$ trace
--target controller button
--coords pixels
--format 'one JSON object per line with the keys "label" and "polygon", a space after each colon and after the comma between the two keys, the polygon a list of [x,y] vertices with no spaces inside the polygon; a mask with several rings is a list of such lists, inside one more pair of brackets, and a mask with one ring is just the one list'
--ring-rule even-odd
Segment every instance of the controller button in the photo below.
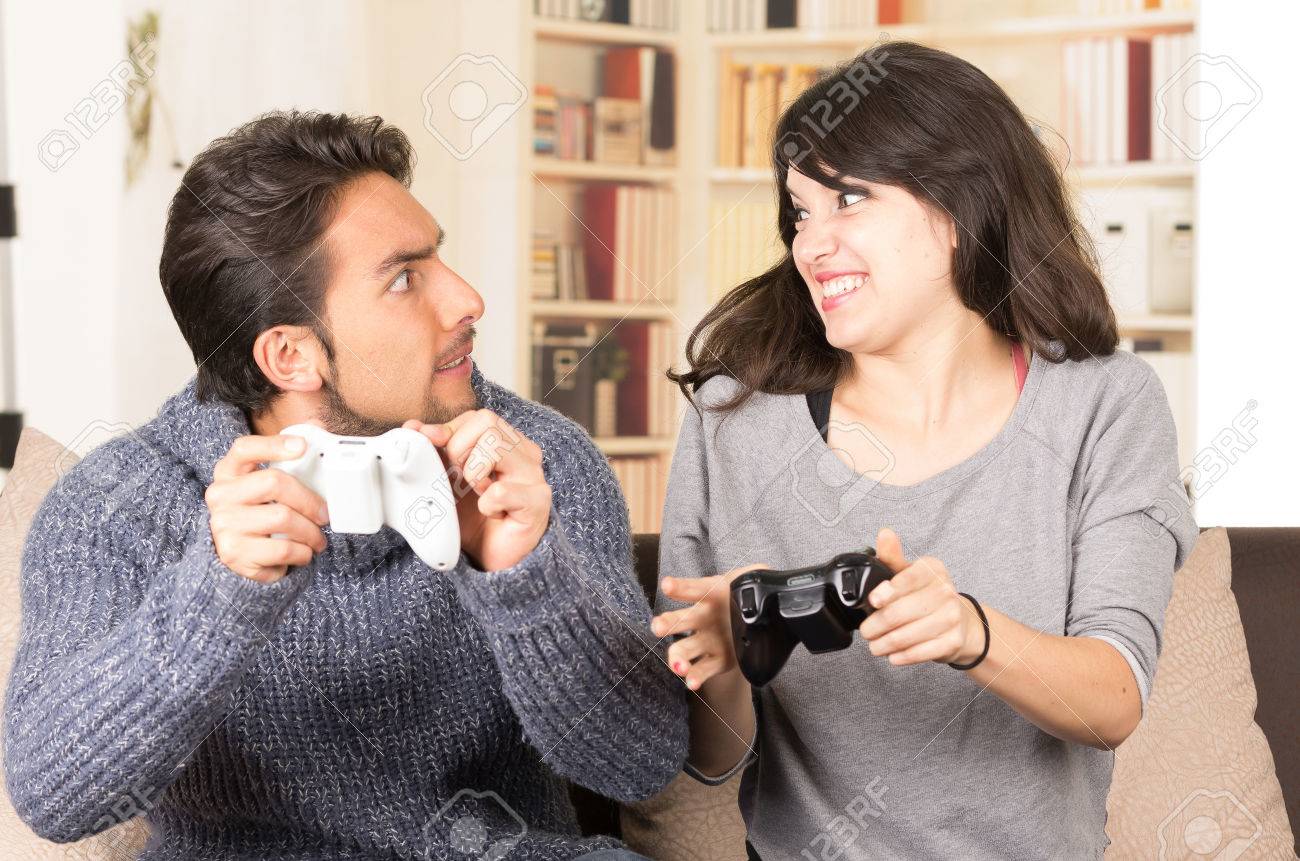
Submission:
{"label": "controller button", "polygon": [[752,616],[757,614],[756,588],[752,586],[748,586],[741,589],[740,595],[741,611],[743,616]]}
{"label": "controller button", "polygon": [[854,569],[847,569],[842,572],[841,577],[841,594],[844,599],[849,601],[853,600],[858,596],[861,579],[861,571]]}

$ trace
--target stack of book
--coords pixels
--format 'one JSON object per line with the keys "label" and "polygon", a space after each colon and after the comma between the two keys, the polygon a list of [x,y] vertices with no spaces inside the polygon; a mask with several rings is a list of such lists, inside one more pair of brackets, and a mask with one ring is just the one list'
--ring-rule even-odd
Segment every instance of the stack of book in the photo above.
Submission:
{"label": "stack of book", "polygon": [[709,236],[709,256],[708,285],[710,303],[716,302],[725,293],[747,280],[763,272],[780,259],[786,250],[777,231],[775,206],[770,200],[744,200],[738,203],[714,199],[710,205],[710,224],[714,226]]}
{"label": "stack of book", "polygon": [[809,64],[791,64],[787,65],[724,63],[721,70],[718,133],[718,167],[770,167],[771,132],[781,110],[821,76],[825,72],[820,66]]}
{"label": "stack of book", "polygon": [[1062,134],[1079,164],[1093,165],[1143,161],[1186,161],[1189,157],[1174,141],[1194,142],[1197,124],[1183,100],[1186,87],[1179,72],[1194,53],[1194,34],[1180,33],[1141,38],[1121,36],[1066,41],[1063,47],[1062,70]]}
{"label": "stack of book", "polygon": [[597,351],[623,350],[623,372],[615,387],[615,424],[611,435],[626,437],[666,437],[674,434],[679,390],[664,375],[676,356],[675,328],[669,322],[622,320],[606,333],[593,321],[534,321],[532,398],[557,410],[584,427],[593,436],[611,434],[610,428],[598,427],[597,386],[602,377],[602,363]]}
{"label": "stack of book", "polygon": [[592,136],[592,104],[571,94],[557,92],[553,86],[539,84],[534,87],[534,152],[539,155],[571,160],[587,160],[591,158]]}
{"label": "stack of book", "polygon": [[534,153],[541,156],[616,164],[672,165],[675,160],[676,127],[675,106],[675,61],[672,53],[648,47],[610,46],[601,53],[597,70],[598,92],[589,98],[570,92],[561,92],[549,84],[537,84],[534,89]]}
{"label": "stack of book", "polygon": [[767,29],[796,28],[815,30],[861,28],[900,23],[902,10],[902,0],[878,0],[874,3],[867,0],[709,0],[708,15],[708,28],[714,32],[741,32]]}
{"label": "stack of book", "polygon": [[632,533],[656,533],[660,531],[662,510],[666,494],[667,472],[662,458],[653,456],[617,456],[608,458],[610,464],[621,485],[628,504]]}
{"label": "stack of book", "polygon": [[621,436],[644,436],[659,437],[670,436],[675,432],[677,398],[680,390],[664,376],[676,356],[675,328],[670,322],[648,322],[624,321],[619,323],[610,336],[627,351],[629,373],[619,384],[617,399],[618,403],[617,434]]}
{"label": "stack of book", "polygon": [[582,244],[557,242],[553,231],[539,230],[534,232],[532,255],[532,298],[542,300],[585,300],[590,298],[587,286],[584,250]]}
{"label": "stack of book", "polygon": [[642,186],[595,183],[583,188],[583,254],[585,265],[587,299],[635,302],[652,295],[667,303],[676,301],[675,197],[671,189],[657,186]]}
{"label": "stack of book", "polygon": [[534,13],[541,17],[621,24],[655,29],[676,30],[679,25],[679,0],[606,0],[602,3],[585,0],[534,0]]}

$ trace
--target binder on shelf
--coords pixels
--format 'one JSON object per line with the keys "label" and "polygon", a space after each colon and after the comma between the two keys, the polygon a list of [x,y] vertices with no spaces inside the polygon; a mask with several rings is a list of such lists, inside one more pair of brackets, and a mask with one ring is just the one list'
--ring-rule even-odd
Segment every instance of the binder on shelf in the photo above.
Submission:
{"label": "binder on shelf", "polygon": [[593,433],[595,424],[594,363],[583,360],[598,342],[597,326],[594,322],[536,321],[533,328],[533,365],[532,398],[559,411]]}
{"label": "binder on shelf", "polygon": [[1080,215],[1094,242],[1103,281],[1118,318],[1146,315],[1151,311],[1148,296],[1150,235],[1147,204],[1142,192],[1123,190],[1086,190],[1081,196]]}
{"label": "binder on shelf", "polygon": [[1151,230],[1150,306],[1154,313],[1186,314],[1191,312],[1194,277],[1193,255],[1195,242],[1191,201],[1184,206],[1153,206],[1150,216]]}

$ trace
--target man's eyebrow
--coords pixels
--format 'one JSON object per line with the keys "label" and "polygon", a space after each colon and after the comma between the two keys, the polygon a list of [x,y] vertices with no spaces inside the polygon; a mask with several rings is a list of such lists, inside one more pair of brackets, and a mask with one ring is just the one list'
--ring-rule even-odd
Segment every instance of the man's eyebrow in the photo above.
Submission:
{"label": "man's eyebrow", "polygon": [[433,256],[442,245],[446,237],[445,232],[440,229],[436,244],[423,246],[419,248],[394,251],[374,268],[374,277],[381,278],[393,269],[404,264],[417,261],[426,260]]}

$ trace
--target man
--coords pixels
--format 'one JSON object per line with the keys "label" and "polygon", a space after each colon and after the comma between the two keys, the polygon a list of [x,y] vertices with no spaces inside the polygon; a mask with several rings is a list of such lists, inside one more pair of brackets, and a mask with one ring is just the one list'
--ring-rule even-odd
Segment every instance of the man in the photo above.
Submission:
{"label": "man", "polygon": [[[152,833],[144,858],[572,858],[619,845],[610,838],[580,838],[563,777],[621,801],[651,796],[680,770],[686,746],[684,690],[653,651],[648,608],[632,572],[627,510],[608,464],[577,425],[482,378],[470,355],[483,300],[438,256],[444,230],[408,192],[412,158],[407,138],[379,119],[292,112],[265,115],[213,143],[188,169],[170,208],[160,270],[166,298],[199,366],[196,378],[141,429],[92,451],[46,498],[32,526],[23,566],[23,632],[6,705],[6,771],[19,814],[42,836],[65,842],[104,829],[121,809],[146,809]],[[462,552],[457,568],[441,574],[423,564],[390,527],[374,535],[333,534],[323,499],[287,473],[259,467],[301,454],[303,441],[278,431],[307,420],[340,434],[375,435],[402,425],[425,432],[456,479]]]}

